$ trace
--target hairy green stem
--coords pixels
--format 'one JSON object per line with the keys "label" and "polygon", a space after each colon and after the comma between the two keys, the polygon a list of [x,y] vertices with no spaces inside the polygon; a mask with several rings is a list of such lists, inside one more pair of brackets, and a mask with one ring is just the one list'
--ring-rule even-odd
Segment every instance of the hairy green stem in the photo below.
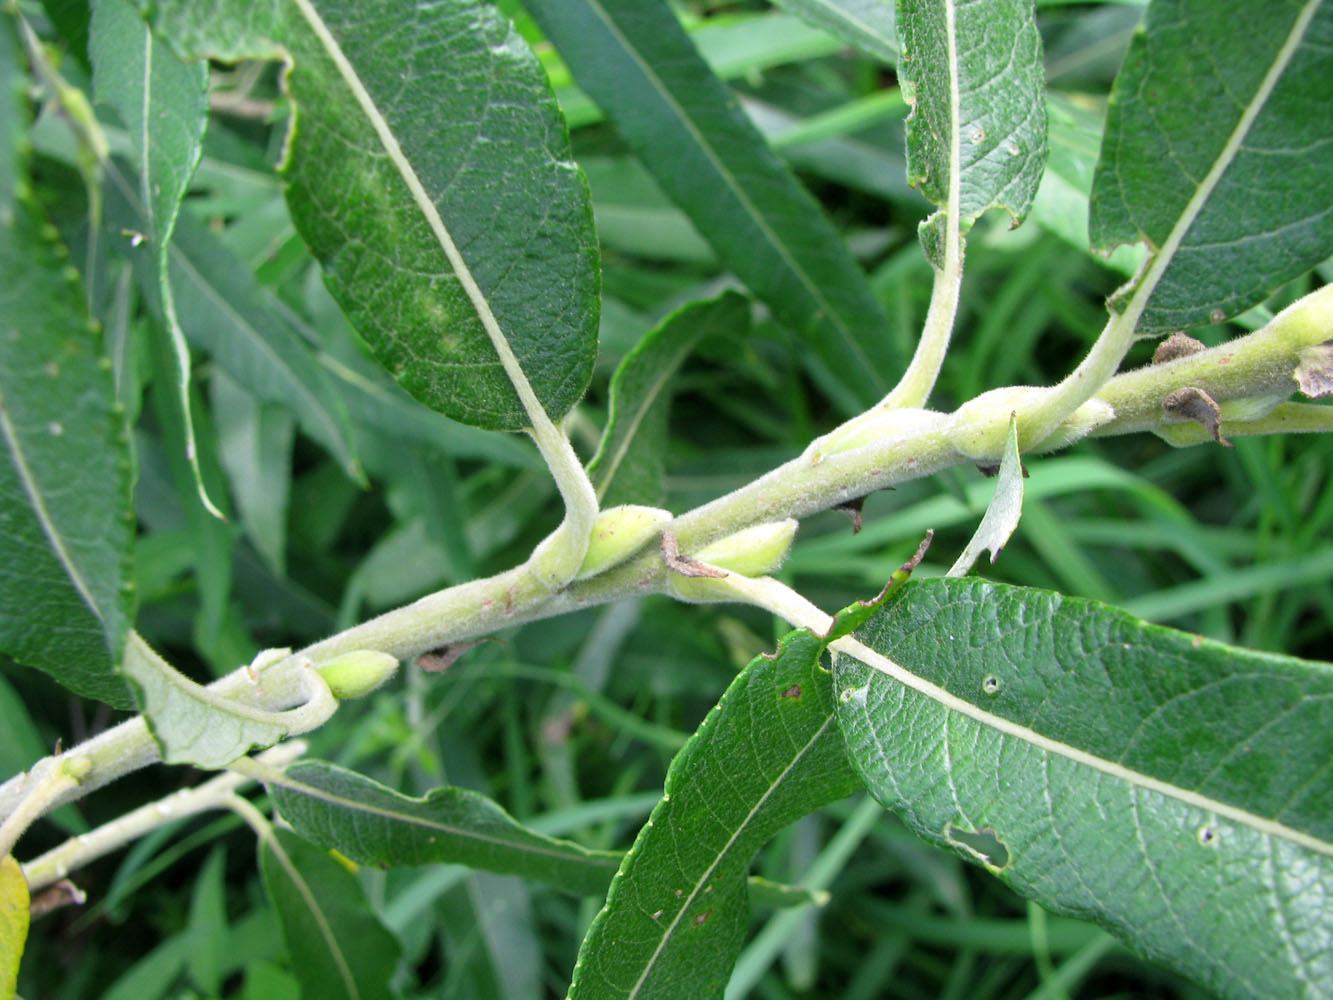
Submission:
{"label": "hairy green stem", "polygon": [[[260,669],[255,677],[245,667],[209,685],[217,695],[256,707],[279,711],[304,702],[303,664],[315,665],[355,650],[377,650],[403,659],[519,624],[625,598],[667,592],[669,581],[661,554],[650,540],[638,554],[603,572],[555,589],[527,564],[489,578],[448,588],[354,627]],[[679,516],[663,527],[674,535],[681,555],[691,555],[709,544],[753,526],[804,516],[884,488],[975,460],[951,437],[951,415],[925,410],[898,410],[855,446],[820,457],[803,454],[733,492]],[[1305,353],[1333,337],[1333,290],[1331,286],[1300,300],[1255,334],[1177,361],[1147,367],[1111,379],[1098,397],[1115,415],[1096,429],[1057,425],[1041,450],[1061,446],[1088,429],[1101,436],[1153,429],[1199,441],[1205,432],[1164,413],[1161,401],[1175,389],[1199,384],[1222,405],[1293,391],[1292,375]],[[0,786],[0,817],[9,817],[53,771],[76,755],[92,765],[78,784],[62,786],[41,801],[37,816],[160,758],[143,718],[136,717],[59,756],[47,758]],[[1281,404],[1262,414],[1222,424],[1227,433],[1330,429],[1329,406]],[[992,420],[1003,432],[1014,409],[998,390]],[[789,609],[811,620],[813,606]]]}
{"label": "hairy green stem", "polygon": [[[127,813],[85,834],[78,835],[23,865],[23,872],[31,890],[35,891],[57,882],[79,868],[139,838],[165,824],[208,810],[220,808],[235,791],[254,779],[237,767],[193,788],[179,791]],[[309,744],[302,740],[292,740],[274,747],[256,758],[269,768],[281,768],[305,752]]]}

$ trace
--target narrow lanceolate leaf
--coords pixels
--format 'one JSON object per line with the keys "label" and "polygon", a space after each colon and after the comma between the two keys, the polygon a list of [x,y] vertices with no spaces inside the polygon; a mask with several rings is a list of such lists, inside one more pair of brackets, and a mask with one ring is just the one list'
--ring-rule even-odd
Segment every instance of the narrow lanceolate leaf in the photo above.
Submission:
{"label": "narrow lanceolate leaf", "polygon": [[936,580],[904,587],[857,634],[866,666],[847,656],[835,666],[840,721],[854,763],[879,801],[899,812],[923,837],[982,861],[1013,887],[1051,910],[1096,920],[1133,947],[1226,996],[1295,998],[1321,994],[1333,979],[1333,814],[1327,806],[1333,793],[1333,666],[1237,649],[1143,622],[1116,609],[1051,593],[969,580]]}
{"label": "narrow lanceolate leaf", "polygon": [[621,363],[610,383],[610,413],[599,449],[588,467],[602,507],[624,504],[660,504],[665,496],[664,478],[671,379],[699,341],[714,335],[743,335],[749,324],[749,301],[733,291],[711,301],[692,303],[679,309],[646,335]]}
{"label": "narrow lanceolate leaf", "polygon": [[1005,448],[998,471],[995,492],[977,530],[946,575],[950,577],[966,576],[983,551],[990,551],[990,561],[992,565],[1018,525],[1021,515],[1024,492],[1024,472],[1019,452],[1017,419],[1012,416]]}
{"label": "narrow lanceolate leaf", "polygon": [[326,852],[311,846],[287,830],[276,829],[261,841],[261,869],[266,890],[275,909],[291,961],[290,967],[300,982],[302,997],[324,1000],[387,1000],[394,995],[389,986],[400,952],[400,944],[371,909],[355,876]]}
{"label": "narrow lanceolate leaf", "polygon": [[28,886],[18,862],[11,856],[0,857],[0,998],[14,997],[20,963],[26,941],[30,919]]}
{"label": "narrow lanceolate leaf", "polygon": [[809,22],[826,30],[848,44],[856,47],[890,65],[896,65],[899,56],[894,7],[890,0],[777,0],[779,5]]}
{"label": "narrow lanceolate leaf", "polygon": [[822,361],[867,405],[881,397],[898,364],[886,334],[887,322],[862,273],[826,217],[745,116],[729,90],[710,71],[664,0],[526,0],[526,6],[568,63],[578,85],[595,100],[667,194],[685,211],[701,234],[711,243],[720,260],[784,321],[812,344]]}
{"label": "narrow lanceolate leaf", "polygon": [[208,107],[208,71],[206,63],[186,64],[175,57],[165,45],[155,39],[128,0],[99,0],[91,19],[90,54],[94,71],[94,92],[97,100],[113,107],[126,128],[138,157],[141,173],[141,198],[146,214],[147,227],[142,233],[156,263],[156,289],[163,321],[157,333],[168,338],[170,348],[160,354],[169,361],[169,371],[162,373],[175,388],[175,401],[184,432],[186,454],[196,489],[205,507],[215,516],[223,517],[205,489],[198,462],[190,406],[190,353],[177,316],[169,275],[169,247],[180,205],[201,157]]}
{"label": "narrow lanceolate leaf", "polygon": [[[216,364],[261,400],[281,405],[295,415],[307,433],[326,447],[354,479],[363,477],[356,455],[350,418],[328,375],[311,350],[280,313],[271,293],[262,287],[253,274],[223,242],[186,214],[179,218],[168,250],[171,286],[186,335],[194,345],[208,352]],[[107,167],[105,191],[109,239],[125,239],[124,231],[138,232],[147,222],[145,207],[130,178],[114,164]],[[155,269],[146,260],[132,256],[142,286],[158,281]],[[130,248],[131,256],[146,252],[146,248]]]}
{"label": "narrow lanceolate leaf", "polygon": [[134,528],[130,502],[130,463],[127,432],[115,401],[109,362],[85,308],[83,292],[52,227],[45,224],[27,188],[18,142],[24,112],[19,102],[21,79],[11,18],[0,18],[0,275],[0,566],[0,649],[20,662],[44,670],[71,690],[122,707],[132,706],[131,694],[116,670],[132,610],[128,563]]}
{"label": "narrow lanceolate leaf", "polygon": [[283,818],[311,842],[336,850],[355,861],[379,867],[450,863],[543,881],[573,893],[603,894],[621,860],[619,853],[592,850],[528,830],[491,800],[473,791],[454,787],[439,788],[422,798],[411,798],[364,776],[321,761],[307,761],[293,766],[271,789]]}
{"label": "narrow lanceolate leaf", "polygon": [[155,24],[170,40],[197,57],[291,59],[286,81],[295,109],[283,168],[293,220],[323,266],[329,287],[383,365],[417,398],[455,419],[487,428],[515,429],[532,424],[542,408],[556,420],[578,400],[591,374],[596,348],[600,271],[587,187],[569,152],[567,133],[538,61],[512,26],[491,4],[473,0],[444,4],[390,0],[309,0],[257,6],[245,0],[172,0],[151,5]]}
{"label": "narrow lanceolate leaf", "polygon": [[142,711],[166,763],[184,763],[207,769],[220,769],[253,749],[268,748],[287,736],[308,731],[328,718],[337,706],[330,691],[309,672],[305,686],[307,703],[287,712],[266,711],[225,698],[182,675],[149,648],[137,634],[132,634],[127,644],[122,670],[135,686]]}
{"label": "narrow lanceolate leaf", "polygon": [[743,944],[750,916],[746,880],[751,859],[776,831],[816,809],[853,793],[859,787],[837,730],[831,674],[818,662],[827,643],[865,619],[871,607],[858,605],[840,615],[828,639],[800,629],[783,638],[776,654],[756,657],[737,678],[669,768],[664,793],[617,874],[604,907],[583,942],[570,993],[571,1000],[599,998],[695,998],[720,996]]}
{"label": "narrow lanceolate leaf", "polygon": [[[1113,87],[1100,160],[1094,182],[1090,221],[1093,246],[1101,250],[1144,240],[1157,257],[1133,293],[1140,333],[1163,333],[1223,320],[1264,299],[1272,290],[1333,254],[1333,146],[1328,127],[1328,94],[1333,91],[1333,4],[1320,0],[1287,0],[1256,5],[1236,0],[1154,0]],[[1244,17],[1244,31],[1235,31],[1236,17]]]}
{"label": "narrow lanceolate leaf", "polygon": [[1046,161],[1046,118],[1040,37],[1034,20],[1032,0],[978,0],[964,4],[954,0],[899,0],[897,22],[903,48],[898,73],[913,109],[908,121],[908,179],[940,208],[930,229],[923,229],[923,240],[933,261],[943,252],[930,234],[947,215],[956,213],[961,232],[990,207],[1006,209],[1016,225],[1027,214],[1036,193]]}

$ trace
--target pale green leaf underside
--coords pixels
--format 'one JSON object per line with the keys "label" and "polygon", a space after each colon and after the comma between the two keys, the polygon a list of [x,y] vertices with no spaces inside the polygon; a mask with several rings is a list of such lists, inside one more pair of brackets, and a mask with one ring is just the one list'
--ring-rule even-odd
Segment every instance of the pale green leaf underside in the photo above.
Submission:
{"label": "pale green leaf underside", "polygon": [[0,318],[0,599],[0,648],[19,662],[42,669],[71,690],[125,708],[132,704],[129,690],[115,671],[132,611],[128,560],[133,531],[128,440],[99,336],[91,331],[82,288],[66,269],[68,257],[32,201],[16,194],[25,170],[19,154],[21,76],[11,17],[0,18],[0,182]]}
{"label": "pale green leaf underside", "polygon": [[899,55],[893,3],[889,0],[777,0],[778,4],[812,24],[828,31],[843,41],[864,51],[889,65],[896,65]]}
{"label": "pale green leaf underside", "polygon": [[673,762],[666,778],[665,792],[614,880],[606,904],[583,942],[570,993],[572,999],[650,997],[689,1000],[720,995],[742,945],[750,914],[745,881],[752,856],[777,830],[825,804],[851,794],[859,787],[847,761],[834,719],[830,674],[818,664],[825,641],[801,630],[784,638],[775,657],[760,656],[748,665]]}
{"label": "pale green leaf underside", "polygon": [[983,551],[989,550],[992,565],[1018,525],[1021,516],[1024,493],[1023,468],[1019,452],[1017,419],[1011,417],[1005,448],[997,475],[995,492],[978,528],[946,575],[950,577],[966,576]]}
{"label": "pale green leaf underside", "polygon": [[291,59],[287,82],[296,110],[284,168],[293,220],[323,266],[330,289],[379,359],[412,395],[455,419],[496,430],[528,426],[530,407],[541,406],[556,420],[579,398],[591,374],[596,347],[599,283],[598,256],[586,184],[569,155],[567,135],[541,68],[507,20],[486,3],[311,2],[155,3],[154,23],[170,40],[196,56]]}
{"label": "pale green leaf underside", "polygon": [[396,938],[391,935],[372,911],[356,878],[323,850],[312,847],[287,830],[272,830],[276,842],[262,838],[260,857],[265,888],[277,914],[294,972],[301,984],[302,996],[322,1000],[387,1000],[394,996],[389,985],[401,949]]}
{"label": "pale green leaf underside", "polygon": [[590,850],[573,843],[541,835],[521,825],[489,798],[468,790],[451,787],[439,789],[422,798],[411,798],[359,774],[319,761],[308,761],[290,767],[281,783],[275,782],[272,790],[283,817],[305,837],[359,862],[383,867],[451,862],[502,874],[516,874],[550,883],[569,892],[601,895],[619,864],[620,854]]}
{"label": "pale green leaf underside", "polygon": [[783,321],[811,344],[822,362],[866,406],[881,398],[899,361],[886,333],[886,317],[854,259],[819,207],[770,148],[739,107],[730,90],[714,76],[664,0],[525,0],[525,5],[566,60],[578,85],[598,103],[625,141],[713,247],[720,261]]}
{"label": "pale green leaf underside", "polygon": [[[877,799],[899,812],[921,835],[974,857],[981,844],[1006,882],[1054,910],[1096,920],[1136,948],[1229,996],[1301,997],[1333,981],[1333,816],[1327,806],[1333,784],[1333,666],[1243,651],[1145,623],[1094,602],[971,580],[936,580],[908,586],[857,633],[879,670],[844,657],[836,667],[840,720],[853,760]],[[896,679],[880,672],[896,663]]]}
{"label": "pale green leaf underside", "polygon": [[949,0],[899,0],[897,22],[903,45],[899,73],[913,111],[908,120],[908,168],[910,181],[946,213],[955,203],[962,228],[989,208],[1005,208],[1017,222],[1028,213],[1046,163],[1046,119],[1041,45],[1030,0],[976,0],[967,4]]}
{"label": "pale green leaf underside", "polygon": [[230,700],[182,675],[153,652],[136,634],[130,636],[121,670],[135,684],[141,709],[166,763],[184,763],[207,769],[220,769],[253,749],[266,749],[292,733],[308,732],[331,714],[337,706],[327,686],[310,670],[307,674],[305,687],[308,703],[286,712],[271,712]]}
{"label": "pale green leaf underside", "polygon": [[727,334],[742,336],[749,324],[749,301],[733,291],[716,299],[692,303],[676,311],[646,335],[620,365],[611,381],[609,417],[597,452],[587,468],[603,508],[624,504],[658,505],[663,501],[671,379],[696,345],[706,337]]}
{"label": "pale green leaf underside", "polygon": [[1329,127],[1329,94],[1333,92],[1333,4],[1319,0],[1248,3],[1243,0],[1158,0],[1150,6],[1113,89],[1101,155],[1093,187],[1090,226],[1094,248],[1108,250],[1118,244],[1145,241],[1163,258],[1149,274],[1148,300],[1137,326],[1142,333],[1161,333],[1221,321],[1264,299],[1272,290],[1333,254],[1333,131]]}

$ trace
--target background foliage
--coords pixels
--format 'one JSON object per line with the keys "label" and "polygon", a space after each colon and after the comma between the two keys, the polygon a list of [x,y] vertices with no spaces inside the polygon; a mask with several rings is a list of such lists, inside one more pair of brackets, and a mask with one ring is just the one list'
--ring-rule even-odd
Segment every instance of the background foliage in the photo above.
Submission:
{"label": "background foliage", "polygon": [[[179,218],[166,223],[137,187],[134,103],[96,105],[111,151],[100,206],[88,204],[88,160],[53,106],[32,125],[32,185],[83,277],[90,312],[103,322],[116,390],[134,425],[134,586],[139,632],[202,683],[272,647],[297,647],[429,591],[517,565],[558,523],[556,488],[527,440],[458,425],[412,401],[367,355],[294,228],[277,175],[287,104],[271,62],[213,66],[209,125]],[[932,275],[916,233],[933,208],[906,180],[903,101],[890,63],[863,55],[789,11],[756,3],[680,5],[679,27],[640,23],[625,43],[695,47],[725,84],[693,86],[688,60],[676,84],[686,116],[725,102],[724,130],[759,130],[775,151],[771,162],[745,163],[734,193],[766,192],[774,204],[690,207],[692,168],[675,179],[652,174],[653,143],[681,143],[678,135],[603,120],[595,80],[583,94],[550,44],[584,4],[499,4],[537,50],[572,129],[571,152],[588,177],[602,256],[600,340],[588,390],[567,425],[581,458],[591,460],[609,420],[611,374],[637,350],[645,369],[680,364],[661,400],[642,407],[642,437],[619,472],[606,451],[594,467],[608,496],[686,510],[763,474],[879,395],[870,365],[847,366],[842,340],[860,322],[883,324],[882,360],[909,358],[926,314]],[[311,735],[312,755],[371,776],[402,797],[449,785],[484,793],[537,834],[579,844],[529,880],[425,862],[380,872],[370,846],[354,874],[284,832],[278,845],[318,873],[349,922],[338,931],[376,955],[362,994],[478,998],[562,995],[599,904],[608,850],[625,850],[659,798],[670,762],[741,669],[787,630],[761,610],[645,599],[531,624],[473,648],[440,675],[409,670]],[[1146,619],[1264,651],[1325,658],[1333,628],[1333,444],[1327,436],[1236,438],[1233,448],[1176,448],[1145,435],[1095,441],[1031,464],[1020,528],[987,577],[1112,603]],[[862,793],[797,820],[759,851],[753,872],[774,884],[731,932],[745,942],[726,997],[1203,996],[1198,987],[1133,955],[1097,927],[1026,904],[982,869],[930,846]],[[18,987],[29,998],[271,997],[333,995],[324,961],[276,915],[300,890],[271,843],[260,851],[238,817],[211,814],[170,824],[77,875],[90,901],[35,922]],[[1139,3],[1037,4],[1049,87],[1051,168],[1027,226],[990,211],[971,230],[957,331],[933,405],[947,410],[996,385],[1056,383],[1086,351],[1134,260],[1081,253],[1077,191],[1089,189],[1108,88],[1143,12]],[[966,466],[867,498],[858,534],[837,510],[807,518],[782,578],[827,610],[876,594],[931,527],[936,545],[917,575],[941,576],[982,515],[994,485]],[[755,253],[754,219],[802,192],[769,186],[785,163],[829,216],[828,241],[843,241],[869,277],[874,300],[805,301],[750,314],[727,290],[737,274],[755,290],[795,236],[779,230]],[[42,675],[0,659],[0,774],[26,769],[59,738],[74,742],[120,718],[112,708],[74,699]],[[190,781],[180,769],[155,768],[56,813],[23,842],[34,853]],[[104,97],[88,57],[88,9],[77,1],[22,6],[71,83]],[[1332,278],[1328,263],[1286,285],[1261,309],[1196,334],[1217,344]],[[175,228],[169,259],[124,263],[113,234]],[[810,288],[838,292],[842,273],[808,238],[794,270],[814,269]],[[698,338],[674,352],[642,337],[669,316]],[[197,473],[183,459],[182,384],[198,452]],[[591,293],[583,280],[562,308],[586,326]],[[6,258],[5,293],[43,294]],[[171,349],[172,312],[189,343],[188,378]],[[570,406],[583,371],[540,389]],[[339,782],[337,768],[308,764],[303,781]],[[464,795],[414,808],[487,809]],[[53,330],[81,328],[88,318],[50,314]],[[587,220],[572,219],[567,235],[577,258]],[[230,521],[207,514],[195,478]],[[335,171],[291,183],[342,183]],[[731,238],[700,225],[711,210]]]}

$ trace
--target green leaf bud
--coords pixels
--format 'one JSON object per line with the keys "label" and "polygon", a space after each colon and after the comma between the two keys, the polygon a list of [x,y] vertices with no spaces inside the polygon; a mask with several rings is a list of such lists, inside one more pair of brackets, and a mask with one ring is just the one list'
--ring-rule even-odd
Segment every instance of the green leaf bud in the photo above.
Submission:
{"label": "green leaf bud", "polygon": [[368,650],[357,650],[333,658],[318,665],[316,669],[337,699],[342,700],[361,697],[376,689],[395,674],[399,666],[399,660],[390,654]]}
{"label": "green leaf bud", "polygon": [[621,563],[642,548],[674,515],[664,509],[634,505],[622,505],[602,511],[594,524],[586,554],[574,579],[583,579],[596,575]]}
{"label": "green leaf bud", "polygon": [[[798,524],[793,518],[749,527],[712,543],[689,557],[690,562],[716,568],[743,577],[758,577],[772,573],[779,568],[789,552]],[[673,571],[668,577],[669,592],[680,599],[695,602],[723,601],[735,599],[728,577],[686,576]]]}

